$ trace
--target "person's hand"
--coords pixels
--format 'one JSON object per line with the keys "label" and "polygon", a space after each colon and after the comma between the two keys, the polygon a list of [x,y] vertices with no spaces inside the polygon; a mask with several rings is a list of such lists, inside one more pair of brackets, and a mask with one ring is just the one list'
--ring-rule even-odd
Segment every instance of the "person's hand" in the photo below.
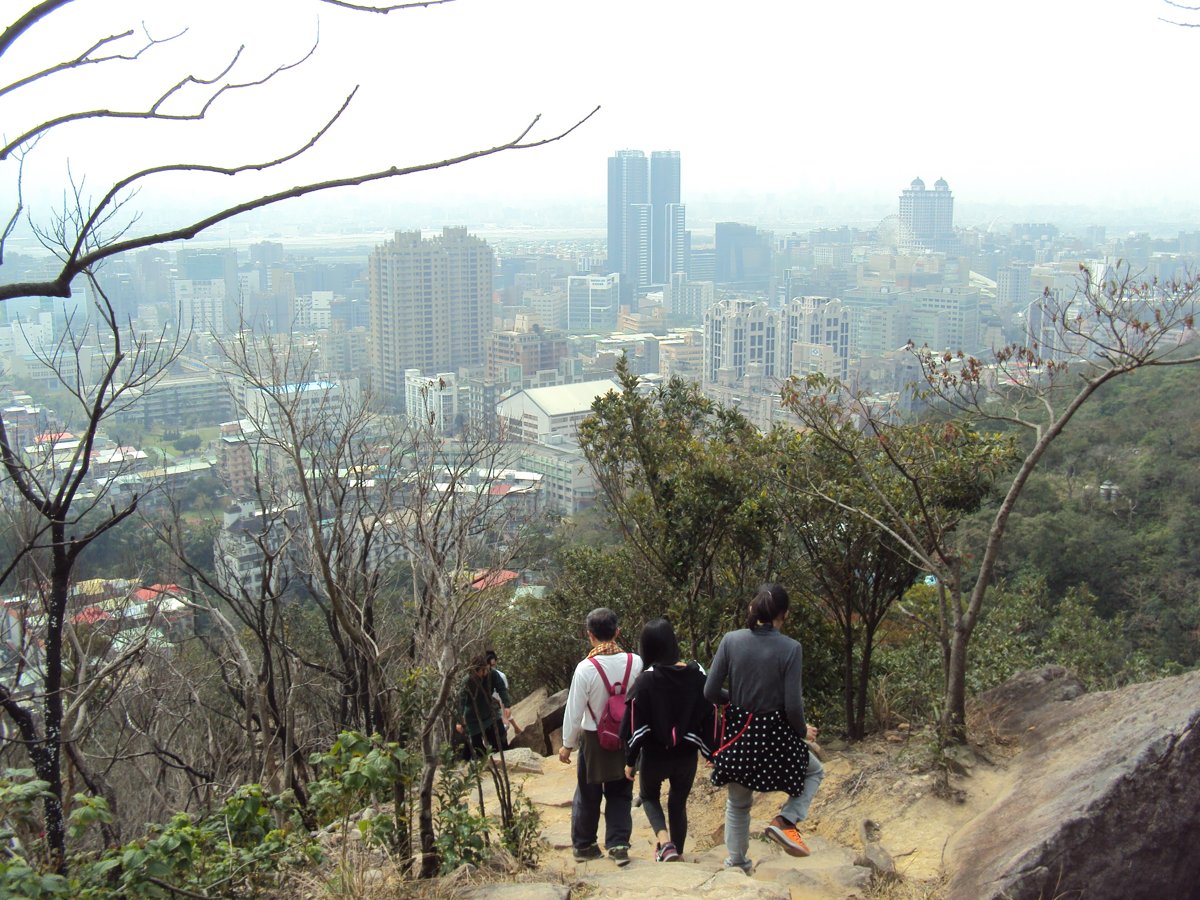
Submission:
{"label": "person's hand", "polygon": [[806,725],[807,733],[807,741],[816,741],[818,733],[818,728],[810,724]]}
{"label": "person's hand", "polygon": [[559,749],[559,758],[562,763],[569,764],[571,759],[572,748],[564,746]]}
{"label": "person's hand", "polygon": [[460,723],[455,725],[455,729],[457,733],[462,734],[464,733],[464,726]]}
{"label": "person's hand", "polygon": [[624,770],[626,779],[632,781],[634,780],[635,776],[635,771],[633,766],[629,766],[627,765]]}

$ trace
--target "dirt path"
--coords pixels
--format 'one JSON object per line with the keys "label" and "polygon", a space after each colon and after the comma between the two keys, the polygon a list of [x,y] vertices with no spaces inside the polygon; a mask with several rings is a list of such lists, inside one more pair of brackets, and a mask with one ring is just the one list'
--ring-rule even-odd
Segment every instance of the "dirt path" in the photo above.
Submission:
{"label": "dirt path", "polygon": [[822,900],[863,896],[871,875],[870,870],[853,864],[862,851],[862,822],[869,818],[878,830],[878,839],[906,881],[924,883],[934,895],[944,869],[943,851],[949,838],[1006,790],[1012,774],[1002,765],[976,764],[969,778],[955,778],[952,792],[934,790],[938,779],[914,763],[915,751],[900,743],[880,740],[828,755],[825,780],[802,831],[814,854],[802,859],[787,857],[777,845],[761,837],[761,829],[777,811],[782,795],[759,795],[753,811],[750,855],[756,865],[752,877],[724,869],[724,790],[712,787],[702,769],[689,801],[689,836],[683,864],[661,864],[654,862],[654,838],[643,812],[635,808],[630,865],[622,869],[608,859],[576,864],[570,845],[570,806],[575,784],[575,767],[562,765],[554,756],[540,760],[541,773],[518,776],[524,792],[541,812],[544,837],[549,846],[539,867],[542,874],[561,884],[577,886],[590,898],[649,898],[800,897]]}

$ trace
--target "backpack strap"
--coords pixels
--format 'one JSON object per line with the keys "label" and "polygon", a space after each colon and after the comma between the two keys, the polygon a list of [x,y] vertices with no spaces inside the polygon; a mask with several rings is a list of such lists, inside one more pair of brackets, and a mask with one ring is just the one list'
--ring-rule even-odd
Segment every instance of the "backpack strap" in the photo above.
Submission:
{"label": "backpack strap", "polygon": [[594,666],[598,672],[607,692],[610,696],[614,693],[613,688],[607,677],[603,667],[596,659],[595,657],[591,657],[589,660]]}
{"label": "backpack strap", "polygon": [[621,693],[628,694],[628,682],[631,675],[633,654],[631,653],[627,653],[627,663],[625,673],[621,685]]}

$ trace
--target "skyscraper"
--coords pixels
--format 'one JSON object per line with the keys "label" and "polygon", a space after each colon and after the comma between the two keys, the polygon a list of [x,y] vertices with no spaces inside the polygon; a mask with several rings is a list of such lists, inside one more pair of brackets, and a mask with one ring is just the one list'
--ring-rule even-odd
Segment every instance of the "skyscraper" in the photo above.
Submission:
{"label": "skyscraper", "polygon": [[933,191],[927,191],[924,182],[918,177],[912,181],[909,189],[903,190],[899,200],[899,217],[901,228],[901,241],[904,249],[927,250],[938,252],[951,252],[955,246],[953,223],[953,197],[947,182],[940,178],[935,183]]}
{"label": "skyscraper", "polygon": [[[673,272],[682,270],[682,266],[672,267],[674,256],[682,263],[682,225],[684,209],[681,203],[680,184],[680,155],[678,151],[653,151],[650,160],[651,248],[651,282],[657,285],[665,284]],[[672,253],[672,240],[680,241],[680,249],[677,255]]]}
{"label": "skyscraper", "polygon": [[381,394],[396,401],[405,398],[405,370],[417,369],[425,376],[484,364],[484,337],[491,325],[493,251],[486,241],[468,234],[466,228],[445,228],[439,237],[422,240],[421,231],[396,232],[394,240],[376,247],[369,258],[370,335],[372,366]]}
{"label": "skyscraper", "polygon": [[685,207],[680,200],[680,155],[678,151],[654,151],[648,161],[640,150],[621,150],[608,160],[608,270],[622,276],[623,299],[629,302],[637,291],[655,284],[666,284],[673,272],[684,271],[686,260],[686,228]]}
{"label": "skyscraper", "polygon": [[643,152],[638,150],[621,150],[608,159],[608,270],[621,275],[628,292],[650,282],[650,262],[651,226],[649,172],[648,162]]}

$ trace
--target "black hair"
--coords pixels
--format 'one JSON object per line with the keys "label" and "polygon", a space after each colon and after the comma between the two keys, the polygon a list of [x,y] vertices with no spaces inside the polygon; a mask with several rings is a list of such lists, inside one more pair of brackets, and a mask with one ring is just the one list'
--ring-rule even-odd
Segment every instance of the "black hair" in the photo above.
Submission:
{"label": "black hair", "polygon": [[655,665],[673,665],[679,662],[680,650],[677,638],[671,625],[667,619],[661,617],[648,621],[641,631],[640,644],[640,653],[645,669]]}
{"label": "black hair", "polygon": [[751,603],[747,623],[747,627],[752,629],[759,626],[772,624],[776,618],[787,611],[789,606],[789,597],[783,586],[777,583],[760,585],[756,594]]}
{"label": "black hair", "polygon": [[586,620],[586,628],[598,641],[609,641],[615,638],[618,628],[618,621],[616,613],[607,608],[596,608],[589,613]]}
{"label": "black hair", "polygon": [[496,651],[492,649],[486,650],[485,659],[488,663],[494,660],[498,660],[498,657]]}

